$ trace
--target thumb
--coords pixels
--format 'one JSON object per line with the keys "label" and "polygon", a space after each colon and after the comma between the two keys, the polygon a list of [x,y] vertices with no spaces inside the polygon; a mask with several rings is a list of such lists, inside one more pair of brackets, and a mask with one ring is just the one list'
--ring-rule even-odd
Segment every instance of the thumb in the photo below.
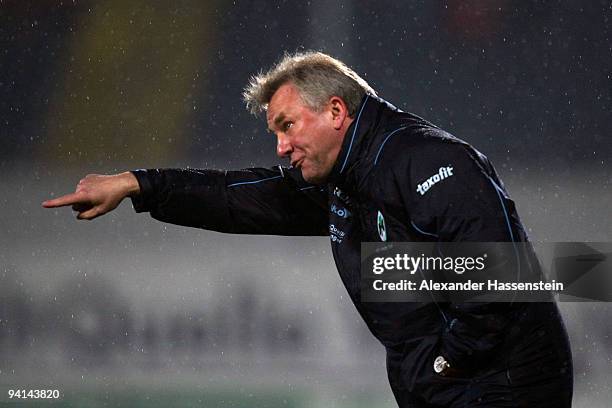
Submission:
{"label": "thumb", "polygon": [[104,214],[105,213],[99,210],[99,206],[96,206],[86,211],[80,212],[78,213],[76,218],[80,220],[91,220],[99,216]]}

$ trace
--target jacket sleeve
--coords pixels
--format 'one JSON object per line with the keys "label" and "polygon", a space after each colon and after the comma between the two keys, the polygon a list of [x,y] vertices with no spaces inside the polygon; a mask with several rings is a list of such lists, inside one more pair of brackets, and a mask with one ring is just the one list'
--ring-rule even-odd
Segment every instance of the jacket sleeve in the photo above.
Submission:
{"label": "jacket sleeve", "polygon": [[299,171],[279,167],[269,169],[257,168],[234,171],[200,170],[194,169],[154,169],[133,171],[140,185],[141,193],[131,199],[137,212],[149,212],[152,217],[163,222],[229,233],[285,235],[327,235],[326,192],[320,187],[309,185],[302,179]]}
{"label": "jacket sleeve", "polygon": [[[419,233],[439,242],[513,242],[527,240],[514,206],[488,160],[472,147],[451,137],[429,138],[421,145],[413,147],[404,165],[398,167],[402,174],[396,174],[396,180],[400,181],[402,199],[410,217],[411,226]],[[442,337],[440,353],[448,360],[452,367],[468,371],[485,364],[504,337],[506,328],[511,321],[512,303],[466,303],[445,303],[446,327]]]}

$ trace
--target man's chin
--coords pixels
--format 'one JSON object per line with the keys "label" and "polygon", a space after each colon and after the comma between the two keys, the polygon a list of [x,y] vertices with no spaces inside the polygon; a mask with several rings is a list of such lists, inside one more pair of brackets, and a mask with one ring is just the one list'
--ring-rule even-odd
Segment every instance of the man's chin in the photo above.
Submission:
{"label": "man's chin", "polygon": [[328,177],[317,174],[313,174],[308,171],[304,171],[304,169],[300,167],[300,170],[302,174],[303,179],[310,184],[319,185],[325,184],[327,178]]}

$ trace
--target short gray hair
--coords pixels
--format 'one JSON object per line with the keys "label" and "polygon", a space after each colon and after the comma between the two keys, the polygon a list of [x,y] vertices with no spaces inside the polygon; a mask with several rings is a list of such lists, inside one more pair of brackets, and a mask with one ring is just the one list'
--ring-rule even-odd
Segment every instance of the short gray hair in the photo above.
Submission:
{"label": "short gray hair", "polygon": [[305,51],[292,54],[286,53],[281,60],[266,72],[262,72],[251,77],[249,84],[244,89],[243,98],[249,111],[254,114],[258,114],[267,110],[268,104],[276,91],[284,84],[291,83],[299,90],[303,102],[314,111],[320,111],[333,95],[343,99],[347,106],[349,112],[349,116],[354,117],[363,97],[368,94],[376,97],[376,93],[365,80],[342,62],[324,53],[312,51]]}

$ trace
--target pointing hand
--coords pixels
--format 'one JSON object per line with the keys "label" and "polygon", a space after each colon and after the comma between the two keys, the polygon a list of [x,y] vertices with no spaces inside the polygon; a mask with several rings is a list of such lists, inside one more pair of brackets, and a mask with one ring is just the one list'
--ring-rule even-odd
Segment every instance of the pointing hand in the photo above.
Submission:
{"label": "pointing hand", "polygon": [[90,220],[105,214],[115,209],[124,198],[128,196],[137,195],[140,191],[137,179],[131,172],[125,172],[114,175],[101,175],[91,174],[80,180],[74,193],[69,194],[43,202],[42,206],[46,208],[53,208],[67,206],[71,205],[73,210],[78,212],[77,218],[83,220]]}

